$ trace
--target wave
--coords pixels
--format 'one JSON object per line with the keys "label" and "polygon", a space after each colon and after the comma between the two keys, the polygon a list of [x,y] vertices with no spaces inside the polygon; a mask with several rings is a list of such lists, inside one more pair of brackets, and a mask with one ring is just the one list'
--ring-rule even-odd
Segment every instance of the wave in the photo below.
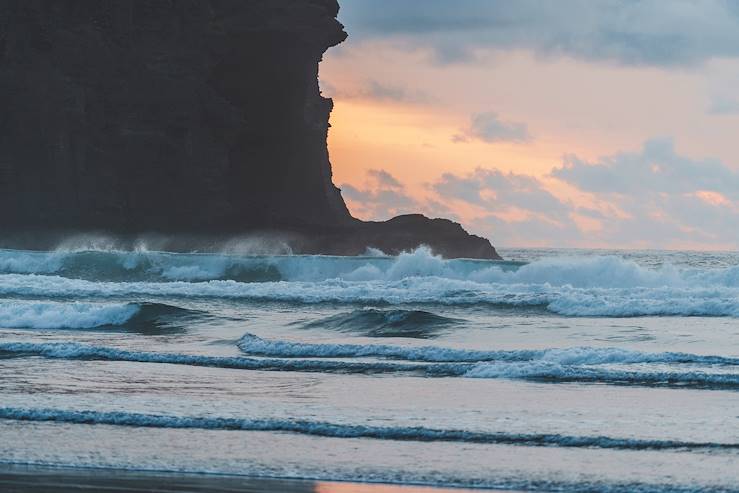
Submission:
{"label": "wave", "polygon": [[718,449],[722,450],[739,449],[739,443],[693,442],[670,440],[619,438],[600,436],[572,436],[557,434],[525,434],[498,432],[488,432],[420,427],[399,427],[341,424],[316,421],[281,419],[255,419],[212,417],[190,417],[144,414],[138,413],[0,407],[0,419],[39,422],[55,422],[77,424],[96,424],[160,428],[256,431],[285,432],[333,438],[366,438],[387,440],[433,442],[452,442],[530,446],[543,446],[637,450],[673,450]]}
{"label": "wave", "polygon": [[565,286],[485,284],[475,282],[433,278],[412,278],[391,282],[355,282],[338,279],[321,282],[277,282],[247,283],[231,281],[182,282],[97,282],[53,276],[6,274],[0,276],[0,295],[11,296],[56,297],[121,297],[141,295],[157,297],[216,298],[305,303],[390,304],[426,304],[466,306],[483,304],[520,309],[542,308],[554,313],[569,316],[739,316],[739,288],[700,288],[582,289]]}
{"label": "wave", "polygon": [[466,362],[470,363],[489,362],[516,362],[539,361],[553,364],[568,365],[625,364],[663,363],[672,364],[729,365],[739,365],[739,358],[673,352],[651,353],[608,347],[587,347],[555,348],[539,350],[495,350],[491,351],[447,348],[436,346],[423,346],[419,347],[372,344],[363,345],[353,344],[317,344],[286,341],[266,340],[247,332],[236,344],[245,354],[283,358],[342,358],[373,357],[422,362]]}
{"label": "wave", "polygon": [[631,385],[739,390],[739,373],[710,373],[698,370],[650,371],[638,371],[601,368],[584,365],[572,365],[547,361],[451,363],[364,362],[297,359],[268,359],[241,357],[224,357],[133,351],[75,343],[40,343],[10,342],[0,344],[0,355],[6,358],[35,356],[57,359],[119,361],[184,365],[246,370],[356,374],[395,374],[400,373],[432,378],[449,377],[518,379],[554,383],[577,382],[622,385]]}
{"label": "wave", "polygon": [[37,356],[54,359],[122,361],[145,363],[171,364],[232,369],[274,371],[323,372],[332,373],[383,373],[424,371],[425,366],[421,365],[394,363],[361,363],[330,361],[263,359],[239,357],[226,357],[133,351],[108,347],[76,343],[44,343],[9,342],[0,344],[0,354],[19,356]]}
{"label": "wave", "polygon": [[[485,304],[522,310],[544,310],[564,316],[596,316],[619,317],[644,316],[739,316],[739,265],[713,269],[669,266],[648,268],[615,256],[541,259],[530,263],[454,259],[445,260],[422,248],[396,257],[253,256],[148,252],[68,252],[57,253],[0,251],[0,295],[62,297],[119,297],[135,295],[174,297],[201,297],[306,303],[472,305]],[[337,330],[376,326],[379,334],[395,335],[394,316],[401,320],[400,325],[439,326],[445,322],[423,314],[359,312],[325,320],[324,324]]]}
{"label": "wave", "polygon": [[[240,282],[231,280],[153,282],[149,281],[93,281],[53,275],[21,274],[0,274],[0,295],[9,296],[64,298],[95,297],[124,297],[135,296],[238,299],[270,302],[371,304],[422,304],[467,306],[485,304],[522,310],[540,309],[567,316],[601,316],[618,317],[641,316],[739,316],[739,288],[728,286],[729,282],[706,287],[697,282],[688,286],[635,287],[629,288],[578,287],[545,283],[507,283],[420,276],[388,281],[360,281],[338,278],[321,281]],[[368,320],[379,315],[359,312],[344,319],[332,319],[327,322],[337,327],[385,322]],[[425,325],[437,323],[425,319]],[[423,318],[417,314],[410,317]]]}
{"label": "wave", "polygon": [[425,277],[513,285],[524,284],[594,288],[718,287],[739,287],[739,266],[735,265],[712,269],[666,265],[649,268],[615,255],[544,258],[529,263],[517,261],[495,261],[464,259],[445,259],[435,255],[425,246],[403,254],[396,257],[374,255],[370,250],[366,256],[348,257],[313,255],[251,255],[178,253],[147,251],[94,250],[41,252],[10,250],[0,250],[0,274],[55,274],[65,277],[95,280],[187,281],[236,280],[251,282],[263,280],[317,282],[335,279],[350,281],[395,281],[417,277]]}
{"label": "wave", "polygon": [[[145,249],[122,251],[110,247],[106,249],[71,250],[63,249],[51,252],[0,250],[0,273],[35,274],[57,274],[65,277],[95,280],[188,280],[193,281],[230,279],[251,282],[270,280],[303,281],[318,281],[336,278],[344,278],[356,280],[402,278],[408,275],[436,275],[443,272],[448,276],[455,278],[489,265],[487,261],[443,260],[434,256],[425,248],[393,258],[371,248],[363,256],[347,257],[312,255],[257,255],[178,253],[149,251]],[[496,265],[512,267],[523,265],[519,262],[496,262]]]}
{"label": "wave", "polygon": [[457,324],[459,320],[438,315],[423,310],[404,310],[400,309],[388,310],[382,310],[370,308],[364,308],[359,310],[334,315],[302,324],[302,328],[311,329],[316,328],[356,333],[368,337],[431,338],[437,336],[439,332],[448,327]]}
{"label": "wave", "polygon": [[170,315],[177,315],[190,312],[183,309],[167,305],[154,303],[103,303],[81,302],[30,301],[22,300],[0,300],[0,328],[61,329],[87,329],[153,323],[163,317]]}
{"label": "wave", "polygon": [[[321,281],[331,279],[364,280],[399,279],[412,275],[435,275],[443,271],[452,278],[463,278],[465,274],[489,266],[491,261],[465,260],[444,260],[431,254],[430,249],[422,248],[416,252],[403,254],[399,257],[390,257],[370,248],[364,256],[348,257],[313,255],[241,255],[230,253],[177,253],[144,250],[124,251],[114,249],[74,250],[61,250],[50,252],[0,250],[0,274],[53,274],[68,278],[109,281],[188,281],[233,280],[243,282],[290,281]],[[495,261],[500,268],[513,268],[523,264],[518,262]],[[437,263],[446,266],[439,270]]]}
{"label": "wave", "polygon": [[141,307],[133,303],[85,303],[75,302],[65,303],[45,301],[15,301],[0,301],[0,327],[9,328],[60,329],[86,329],[107,326],[114,326],[123,325],[139,314]]}
{"label": "wave", "polygon": [[559,383],[598,383],[614,385],[627,385],[665,387],[677,387],[707,389],[726,389],[735,390],[739,389],[739,373],[710,373],[702,371],[639,371],[583,366],[573,366],[543,361],[532,362],[500,363],[480,363],[463,374],[468,378],[496,379],[500,378]]}
{"label": "wave", "polygon": [[102,280],[122,282],[127,281],[165,281],[178,280],[197,281],[223,279],[230,279],[246,282],[273,281],[281,279],[281,275],[268,260],[270,257],[205,254],[182,254],[163,252],[103,250],[36,252],[0,250],[0,273],[33,274],[52,274],[75,279]]}

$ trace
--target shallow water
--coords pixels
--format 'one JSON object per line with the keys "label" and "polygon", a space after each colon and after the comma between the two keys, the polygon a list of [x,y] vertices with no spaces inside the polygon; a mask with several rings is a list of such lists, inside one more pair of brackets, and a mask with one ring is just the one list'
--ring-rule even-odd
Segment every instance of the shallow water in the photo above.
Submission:
{"label": "shallow water", "polygon": [[0,462],[215,473],[326,480],[351,480],[532,490],[605,491],[739,491],[739,253],[503,250],[506,261],[441,260],[423,249],[397,257],[252,256],[108,251],[0,252]]}

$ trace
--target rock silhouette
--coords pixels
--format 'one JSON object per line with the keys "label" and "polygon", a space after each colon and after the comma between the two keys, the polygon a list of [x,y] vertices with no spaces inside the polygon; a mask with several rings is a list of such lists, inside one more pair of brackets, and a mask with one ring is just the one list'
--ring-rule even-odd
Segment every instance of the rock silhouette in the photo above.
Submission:
{"label": "rock silhouette", "polygon": [[4,243],[30,248],[45,247],[70,233],[99,232],[126,238],[152,233],[183,239],[168,246],[177,250],[214,239],[249,234],[281,235],[299,252],[352,255],[373,247],[392,253],[426,244],[447,257],[498,258],[489,241],[467,234],[458,224],[411,214],[382,223],[354,220],[333,182],[326,143],[332,101],[319,95],[318,65],[324,52],[347,37],[336,17],[339,5],[333,0],[0,0],[0,236]]}

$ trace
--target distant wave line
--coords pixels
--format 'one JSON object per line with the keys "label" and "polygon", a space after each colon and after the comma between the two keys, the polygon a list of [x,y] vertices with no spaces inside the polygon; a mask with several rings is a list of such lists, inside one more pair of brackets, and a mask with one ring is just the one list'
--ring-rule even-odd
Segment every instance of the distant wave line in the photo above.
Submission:
{"label": "distant wave line", "polygon": [[0,409],[0,419],[22,421],[157,428],[283,432],[334,438],[365,438],[386,440],[432,442],[455,442],[485,444],[636,450],[739,450],[739,443],[693,442],[670,440],[619,438],[603,436],[572,436],[557,434],[529,434],[471,431],[455,429],[440,429],[421,427],[398,427],[340,424],[317,421],[282,419],[255,419],[212,417],[185,417],[124,412],[112,412],[4,407]]}
{"label": "distant wave line", "polygon": [[525,380],[552,383],[574,382],[667,387],[734,390],[739,389],[739,373],[709,373],[701,371],[635,371],[562,364],[544,361],[418,364],[394,362],[357,362],[293,359],[267,359],[189,355],[185,354],[141,352],[73,343],[15,343],[0,343],[0,357],[18,357],[37,356],[56,359],[120,361],[173,364],[247,370],[363,374],[404,373],[426,377],[457,377]]}
{"label": "distant wave line", "polygon": [[586,365],[620,363],[624,364],[647,363],[690,363],[714,365],[739,365],[739,358],[673,352],[649,353],[611,347],[579,347],[532,350],[484,350],[460,349],[437,346],[404,346],[380,344],[344,344],[310,343],[264,339],[252,334],[246,333],[236,344],[247,355],[287,358],[340,358],[375,357],[409,361],[450,363],[509,362],[519,362],[541,360],[571,365]]}

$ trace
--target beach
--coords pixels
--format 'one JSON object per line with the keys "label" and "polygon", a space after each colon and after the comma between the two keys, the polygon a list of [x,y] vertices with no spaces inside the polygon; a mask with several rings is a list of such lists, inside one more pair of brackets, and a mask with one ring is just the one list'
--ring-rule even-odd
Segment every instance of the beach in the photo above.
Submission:
{"label": "beach", "polygon": [[0,465],[0,491],[7,493],[70,493],[88,491],[125,492],[130,493],[177,493],[198,492],[221,493],[417,493],[464,493],[472,490],[343,482],[318,482],[306,480],[287,480],[216,475],[201,475],[177,473],[130,471],[118,470],[58,468],[35,466]]}

